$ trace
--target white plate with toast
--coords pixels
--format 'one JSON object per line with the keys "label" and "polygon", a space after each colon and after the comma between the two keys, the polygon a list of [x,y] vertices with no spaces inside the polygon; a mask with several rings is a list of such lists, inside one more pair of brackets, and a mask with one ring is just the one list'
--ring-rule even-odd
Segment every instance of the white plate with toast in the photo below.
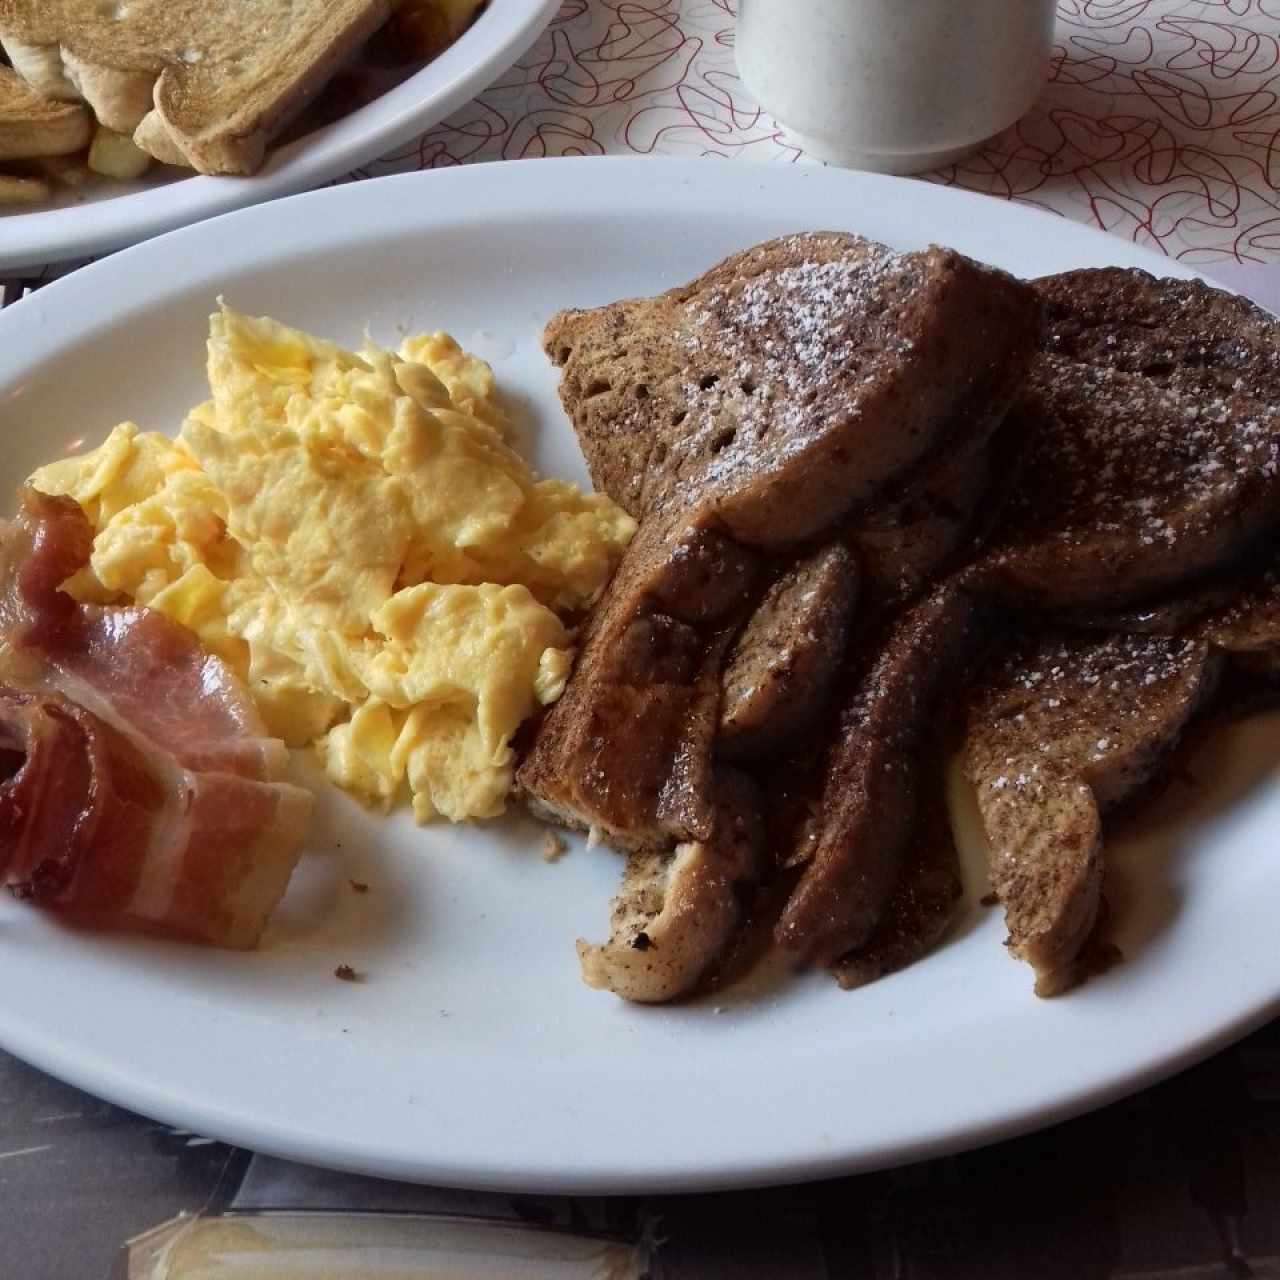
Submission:
{"label": "white plate with toast", "polygon": [[325,183],[394,149],[438,122],[492,84],[527,51],[554,16],[559,0],[491,0],[472,25],[453,43],[416,72],[334,122],[270,150],[265,165],[250,177],[192,175],[188,171],[161,165],[133,181],[101,179],[63,191],[53,202],[26,210],[20,205],[0,207],[0,273],[106,252],[189,223]]}
{"label": "white plate with toast", "polygon": [[[0,901],[0,1044],[49,1072],[124,1106],[210,1136],[293,1158],[392,1177],[518,1191],[682,1190],[794,1180],[897,1163],[1008,1136],[1094,1107],[1187,1065],[1277,1011],[1280,973],[1274,940],[1280,789],[1267,781],[1280,754],[1274,718],[1243,725],[1195,764],[1196,791],[1170,790],[1136,838],[1108,848],[1126,903],[1118,935],[1126,960],[1062,999],[1036,1000],[1029,971],[1004,953],[1000,915],[979,905],[984,885],[973,875],[963,920],[937,951],[902,972],[850,993],[821,976],[752,983],[677,1007],[633,1007],[581,984],[573,940],[603,936],[621,861],[579,841],[554,865],[538,856],[542,829],[521,817],[457,829],[371,815],[298,764],[320,795],[312,844],[260,951],[243,954],[68,930],[19,902]],[[1097,265],[1138,266],[1185,278],[1187,269],[1120,240],[1033,210],[920,183],[841,171],[610,158],[483,166],[345,186],[235,213],[151,241],[54,283],[0,315],[0,388],[7,438],[0,479],[10,494],[33,468],[80,438],[99,439],[121,418],[171,432],[202,393],[203,339],[215,297],[349,343],[437,325],[491,360],[543,470],[582,481],[586,474],[539,337],[554,310],[655,292],[686,280],[729,253],[785,231],[850,229],[906,249],[939,241],[1026,276]],[[368,975],[362,984],[334,980],[340,963]]]}

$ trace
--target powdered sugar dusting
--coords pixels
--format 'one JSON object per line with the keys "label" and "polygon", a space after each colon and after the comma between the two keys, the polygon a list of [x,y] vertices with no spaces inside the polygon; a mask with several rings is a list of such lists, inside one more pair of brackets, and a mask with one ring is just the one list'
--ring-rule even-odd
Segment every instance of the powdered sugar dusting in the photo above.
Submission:
{"label": "powdered sugar dusting", "polygon": [[917,279],[918,260],[869,241],[842,245],[837,258],[821,261],[801,236],[792,241],[807,252],[803,261],[725,285],[702,298],[683,342],[692,367],[700,373],[682,387],[686,415],[674,446],[686,461],[676,458],[674,469],[689,480],[714,485],[744,471],[782,464],[799,453],[832,417],[856,415],[866,387],[883,377],[888,359],[908,354],[913,343],[896,331],[894,314]]}
{"label": "powdered sugar dusting", "polygon": [[1111,762],[1139,758],[1168,734],[1170,721],[1178,723],[1189,713],[1206,668],[1207,649],[1198,639],[1116,634],[1101,636],[1042,637],[1021,642],[987,675],[974,703],[968,749],[987,791],[1020,793],[1025,799],[1042,800],[1054,792],[1056,778],[1081,775]]}
{"label": "powdered sugar dusting", "polygon": [[1097,535],[1114,535],[1158,555],[1175,552],[1185,538],[1213,533],[1225,510],[1238,504],[1252,488],[1276,481],[1280,465],[1280,422],[1255,402],[1237,394],[1193,398],[1139,375],[1047,355],[1036,376],[1034,432],[1023,484],[1010,507],[1011,540],[1017,547],[1031,543],[1080,544]]}

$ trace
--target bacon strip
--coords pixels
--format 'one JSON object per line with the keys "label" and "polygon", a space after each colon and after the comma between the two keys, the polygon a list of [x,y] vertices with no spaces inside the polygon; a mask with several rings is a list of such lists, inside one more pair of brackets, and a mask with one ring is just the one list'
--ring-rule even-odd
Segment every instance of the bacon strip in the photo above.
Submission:
{"label": "bacon strip", "polygon": [[156,931],[240,948],[255,945],[295,866],[310,816],[311,794],[280,780],[288,757],[283,744],[269,737],[244,688],[220,660],[204,652],[190,632],[148,609],[81,606],[58,588],[89,559],[89,524],[75,502],[26,490],[17,520],[0,527],[0,874],[19,895],[78,920],[101,926]]}
{"label": "bacon strip", "polygon": [[18,520],[0,528],[0,637],[7,635],[18,648],[38,653],[46,670],[44,679],[99,714],[111,706],[120,718],[174,754],[186,766],[196,770],[217,769],[262,779],[278,776],[287,761],[287,751],[278,739],[269,738],[246,689],[221,660],[203,650],[192,633],[160,614],[142,607],[106,608],[79,605],[59,587],[88,562],[92,542],[89,524],[74,499],[48,496],[27,487]]}

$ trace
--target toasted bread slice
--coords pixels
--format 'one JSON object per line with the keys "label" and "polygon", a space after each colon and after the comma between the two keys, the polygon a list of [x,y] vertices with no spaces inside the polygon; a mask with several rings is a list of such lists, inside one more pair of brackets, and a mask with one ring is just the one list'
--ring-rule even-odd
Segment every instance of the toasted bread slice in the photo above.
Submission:
{"label": "toasted bread slice", "polygon": [[209,3],[205,0],[131,0],[107,5],[97,0],[0,0],[0,39],[15,66],[46,92],[64,97],[70,83],[107,128],[132,135],[141,148],[164,162],[180,162],[205,173],[251,173],[261,166],[268,141],[390,14],[391,0],[295,0],[290,4]]}
{"label": "toasted bread slice", "polygon": [[1103,875],[1102,817],[1151,779],[1187,723],[1215,688],[1222,661],[1204,639],[1149,636],[1090,636],[1063,632],[1022,637],[982,676],[970,705],[964,758],[987,840],[992,887],[1004,907],[1010,952],[1035,968],[1037,995],[1056,995],[1078,980],[1078,959],[1097,919]]}
{"label": "toasted bread slice", "polygon": [[52,198],[53,191],[49,183],[42,178],[14,176],[0,173],[0,206],[9,205],[33,205],[42,203]]}
{"label": "toasted bread slice", "polygon": [[[48,98],[75,102],[83,100],[83,96],[67,74],[59,46],[28,43],[16,35],[0,33],[0,45],[12,66],[34,90]],[[0,6],[0,23],[4,22],[5,10]]]}
{"label": "toasted bread slice", "polygon": [[87,110],[79,104],[53,100],[37,92],[13,69],[0,65],[0,161],[66,155],[83,149],[89,143],[93,128],[92,118]]}
{"label": "toasted bread slice", "polygon": [[547,353],[563,370],[560,391],[596,484],[637,517],[662,505],[711,511],[732,536],[754,547],[780,547],[811,536],[876,498],[952,439],[965,439],[1002,418],[1018,389],[1039,337],[1039,305],[1029,287],[942,248],[901,254],[868,240],[835,232],[787,236],[732,256],[699,278],[659,296],[554,316],[543,337]]}

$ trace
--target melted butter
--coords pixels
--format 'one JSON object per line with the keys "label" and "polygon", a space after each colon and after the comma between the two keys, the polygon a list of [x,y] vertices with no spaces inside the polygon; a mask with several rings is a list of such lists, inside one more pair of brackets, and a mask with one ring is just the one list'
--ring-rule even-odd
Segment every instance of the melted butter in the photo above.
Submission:
{"label": "melted butter", "polygon": [[945,797],[967,905],[977,905],[990,891],[988,871],[988,849],[973,788],[965,773],[960,752],[950,756],[945,767]]}
{"label": "melted butter", "polygon": [[1188,857],[1211,857],[1212,823],[1273,779],[1280,768],[1280,711],[1226,723],[1201,726],[1174,757],[1168,784],[1146,804],[1116,821],[1108,833],[1104,890],[1110,911],[1106,934],[1130,956],[1174,921],[1181,899],[1179,864]]}
{"label": "melted butter", "polygon": [[[1189,839],[1280,773],[1280,710],[1233,721],[1208,721],[1197,727],[1171,759],[1165,781],[1131,812],[1109,821],[1106,832],[1104,893],[1108,911],[1092,949],[1096,957],[1114,955],[1106,944],[1114,944],[1128,958],[1170,924],[1176,914],[1180,897],[1176,862],[1187,855]],[[692,1003],[718,1011],[749,1005],[779,993],[796,979],[794,958],[772,943],[771,928],[795,880],[788,875],[765,891],[719,969]],[[989,894],[988,849],[973,788],[966,776],[959,751],[945,765],[945,798],[966,899],[947,935],[954,941],[986,915],[983,899]]]}
{"label": "melted butter", "polygon": [[795,875],[783,874],[774,883],[763,888],[748,917],[735,935],[727,952],[695,998],[695,1002],[720,1008],[753,1004],[786,988],[796,977],[795,958],[775,944],[772,934],[773,926],[795,882]]}

